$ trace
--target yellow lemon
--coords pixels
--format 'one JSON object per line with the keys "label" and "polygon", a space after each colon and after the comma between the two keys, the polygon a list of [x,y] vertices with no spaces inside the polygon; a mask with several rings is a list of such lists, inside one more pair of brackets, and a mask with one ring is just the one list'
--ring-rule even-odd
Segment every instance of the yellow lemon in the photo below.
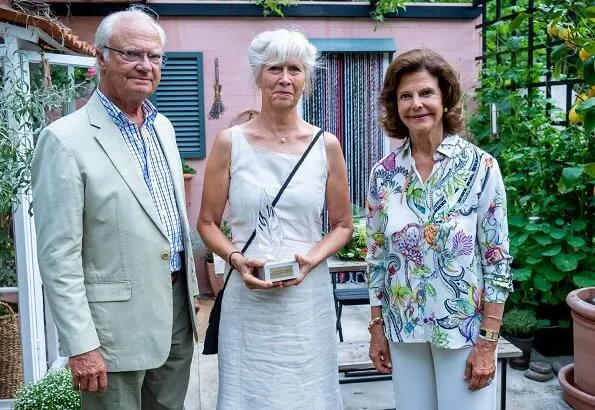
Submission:
{"label": "yellow lemon", "polygon": [[575,101],[575,104],[577,104],[588,100],[589,98],[590,97],[586,94],[588,93],[580,93],[577,97]]}
{"label": "yellow lemon", "polygon": [[558,36],[559,32],[558,26],[557,25],[550,22],[547,27],[547,32],[550,36],[554,37]]}
{"label": "yellow lemon", "polygon": [[569,112],[568,117],[569,122],[573,124],[577,124],[581,122],[581,120],[576,110],[573,106]]}
{"label": "yellow lemon", "polygon": [[579,58],[583,61],[587,60],[590,56],[590,53],[586,50],[583,48],[581,48],[579,52]]}

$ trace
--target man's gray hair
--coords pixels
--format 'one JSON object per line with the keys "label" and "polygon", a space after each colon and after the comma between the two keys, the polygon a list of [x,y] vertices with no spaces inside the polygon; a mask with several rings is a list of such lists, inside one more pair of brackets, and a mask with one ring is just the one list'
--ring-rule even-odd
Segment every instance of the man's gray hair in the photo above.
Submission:
{"label": "man's gray hair", "polygon": [[304,66],[306,81],[306,92],[310,89],[314,79],[315,70],[317,66],[318,51],[316,47],[310,43],[299,28],[291,28],[263,32],[254,37],[248,48],[248,59],[254,82],[258,83],[262,72],[265,66],[272,65],[283,64],[292,58],[297,60]]}
{"label": "man's gray hair", "polygon": [[95,47],[102,50],[104,58],[107,58],[109,50],[102,47],[109,45],[109,41],[113,33],[113,29],[118,21],[124,18],[137,19],[146,22],[155,29],[161,40],[162,45],[164,46],[166,41],[166,35],[163,29],[152,16],[147,13],[150,9],[142,5],[134,5],[125,10],[112,13],[103,19],[96,30],[95,39]]}

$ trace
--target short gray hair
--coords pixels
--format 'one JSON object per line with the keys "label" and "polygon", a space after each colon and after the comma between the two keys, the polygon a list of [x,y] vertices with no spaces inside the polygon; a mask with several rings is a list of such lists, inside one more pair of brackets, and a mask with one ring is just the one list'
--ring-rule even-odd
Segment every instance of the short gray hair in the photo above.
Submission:
{"label": "short gray hair", "polygon": [[306,81],[306,90],[309,90],[314,80],[315,69],[318,65],[318,49],[312,44],[311,44],[299,28],[293,28],[289,29],[281,29],[270,31],[265,31],[255,36],[249,46],[248,51],[248,60],[255,84],[259,81],[263,68],[268,65],[273,65],[282,64],[291,59],[296,59],[304,66]]}
{"label": "short gray hair", "polygon": [[104,57],[107,58],[108,50],[102,47],[107,46],[112,35],[117,22],[124,18],[137,19],[147,23],[155,29],[161,40],[162,46],[165,46],[166,39],[166,35],[164,30],[157,22],[155,18],[147,13],[151,10],[147,7],[142,5],[134,5],[125,10],[112,13],[103,19],[96,30],[95,39],[95,48],[102,48]]}

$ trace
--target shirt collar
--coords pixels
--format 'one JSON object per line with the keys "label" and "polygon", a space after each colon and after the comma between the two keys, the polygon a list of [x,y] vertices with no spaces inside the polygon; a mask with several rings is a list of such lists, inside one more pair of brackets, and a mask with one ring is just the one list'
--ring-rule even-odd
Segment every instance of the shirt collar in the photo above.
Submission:
{"label": "shirt collar", "polygon": [[[438,160],[443,157],[451,158],[459,152],[461,148],[459,143],[460,137],[455,134],[447,134],[438,147],[434,156],[434,160]],[[408,157],[411,156],[411,140],[409,136],[404,143],[402,152],[404,157]]]}
{"label": "shirt collar", "polygon": [[[109,116],[119,128],[134,125],[123,112],[120,108],[115,105],[109,98],[98,89],[97,92],[100,100],[104,106]],[[144,99],[141,109],[144,111],[145,121],[143,125],[153,125],[153,124],[158,112],[154,105],[147,99]]]}

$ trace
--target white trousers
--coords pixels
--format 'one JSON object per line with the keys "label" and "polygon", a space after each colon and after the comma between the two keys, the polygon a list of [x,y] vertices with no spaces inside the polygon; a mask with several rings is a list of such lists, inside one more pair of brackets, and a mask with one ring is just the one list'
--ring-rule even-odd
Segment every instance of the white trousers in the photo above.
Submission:
{"label": "white trousers", "polygon": [[465,364],[471,348],[453,349],[438,348],[428,343],[394,343],[389,343],[393,370],[392,379],[397,410],[496,410],[496,379],[489,385],[477,391],[468,390],[468,385],[464,378]]}

